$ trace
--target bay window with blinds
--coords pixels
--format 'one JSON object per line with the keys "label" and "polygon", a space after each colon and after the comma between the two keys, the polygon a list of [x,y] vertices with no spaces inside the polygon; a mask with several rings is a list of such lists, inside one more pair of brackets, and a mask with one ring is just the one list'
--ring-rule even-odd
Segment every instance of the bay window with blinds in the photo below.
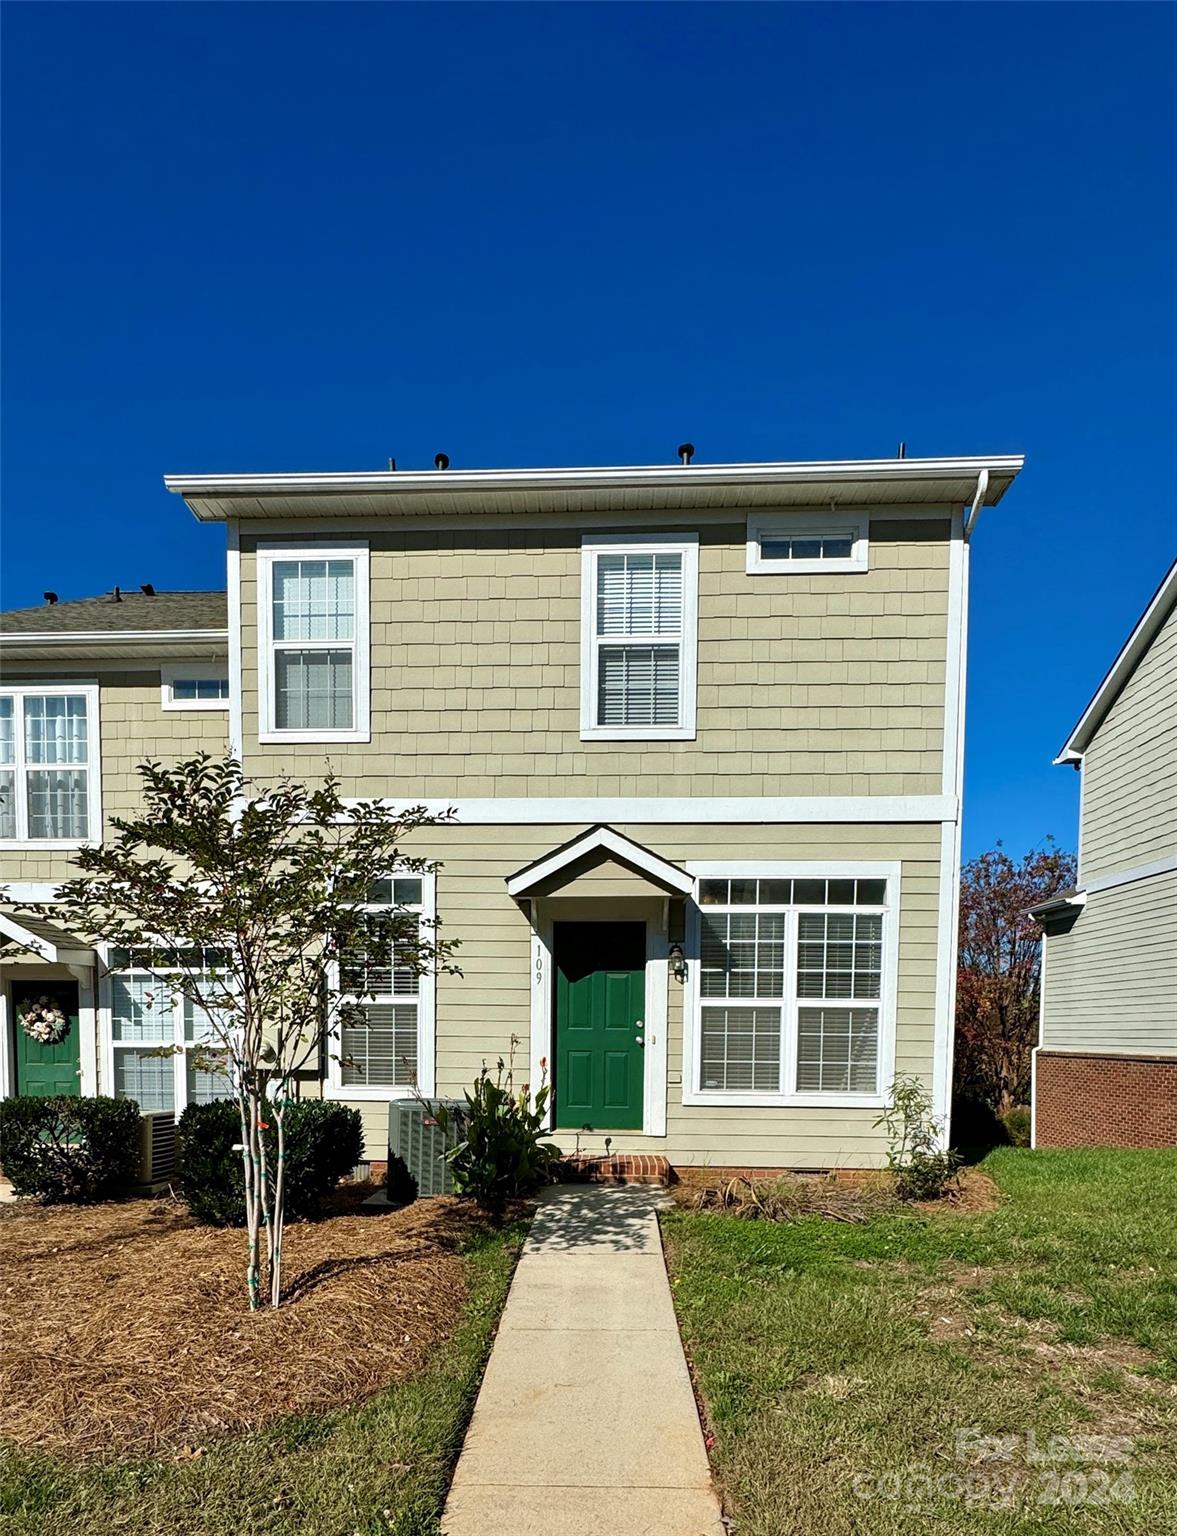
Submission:
{"label": "bay window with blinds", "polygon": [[663,537],[643,535],[585,536],[582,542],[582,572],[581,739],[692,739],[695,735],[698,557],[698,536],[678,533]]}
{"label": "bay window with blinds", "polygon": [[263,741],[333,741],[370,739],[368,584],[368,545],[319,541],[303,546],[260,546],[257,554],[260,709],[259,738]]}
{"label": "bay window with blinds", "polygon": [[98,839],[101,834],[100,768],[98,724],[98,687],[93,684],[37,684],[0,688],[0,845],[41,847],[67,846]]}
{"label": "bay window with blinds", "polygon": [[688,1102],[875,1105],[881,1103],[892,1075],[898,929],[899,870],[894,866],[872,866],[852,872],[816,873],[770,867],[751,873],[709,867],[699,878],[692,947],[695,956],[688,1009],[693,1034]]}
{"label": "bay window with blinds", "polygon": [[[381,935],[374,920],[371,940],[357,945],[339,961],[337,990],[328,1045],[326,1096],[347,1100],[411,1098],[415,1087],[425,1096],[434,1092],[434,978],[398,960],[396,943]],[[375,919],[399,912],[420,924],[434,920],[435,876],[427,873],[397,874],[373,882],[365,908]]]}

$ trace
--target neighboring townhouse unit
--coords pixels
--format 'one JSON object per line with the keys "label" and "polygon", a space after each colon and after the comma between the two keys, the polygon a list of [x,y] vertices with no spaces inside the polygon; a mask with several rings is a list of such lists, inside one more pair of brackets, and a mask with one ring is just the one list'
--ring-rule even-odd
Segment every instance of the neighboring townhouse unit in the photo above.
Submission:
{"label": "neighboring townhouse unit", "polygon": [[[816,1168],[880,1164],[886,1144],[875,1123],[897,1070],[919,1076],[947,1117],[951,1076],[969,535],[982,508],[1000,502],[1022,466],[1019,457],[614,468],[169,477],[199,520],[228,526],[228,740],[251,776],[321,777],[328,759],[349,794],[454,811],[406,849],[440,861],[435,878],[388,871],[373,899],[412,903],[460,942],[461,975],[411,980],[387,965],[387,991],[366,1000],[367,1024],[325,1042],[321,1077],[303,1087],[361,1107],[370,1158],[384,1157],[389,1102],[412,1092],[454,1097],[518,1038],[519,1077],[551,1076],[554,1134],[568,1148],[663,1155],[673,1164]],[[134,1001],[146,980],[116,971],[101,983],[95,1047],[103,1085],[129,1092],[116,1058],[151,1025]],[[171,1103],[191,1091],[176,1067]]]}
{"label": "neighboring townhouse unit", "polygon": [[1081,772],[1078,886],[1033,909],[1044,928],[1040,1042],[1034,1054],[1034,1145],[1177,1146],[1177,566],[1175,562],[1055,761]]}
{"label": "neighboring townhouse unit", "polygon": [[[139,803],[137,764],[148,758],[176,760],[204,750],[221,755],[228,740],[228,638],[224,592],[159,592],[147,587],[75,601],[57,601],[0,615],[0,982],[0,1093],[116,1093],[135,1097],[145,1109],[171,1107],[188,1089],[184,1060],[145,1055],[140,1048],[158,1033],[158,1013],[133,1021],[123,982],[111,983],[97,954],[58,926],[26,913],[27,905],[52,900],[78,845],[98,840],[109,817],[132,813]],[[18,1025],[23,1009],[40,996],[49,996],[69,1021],[69,1034],[55,1046],[40,1045]]]}

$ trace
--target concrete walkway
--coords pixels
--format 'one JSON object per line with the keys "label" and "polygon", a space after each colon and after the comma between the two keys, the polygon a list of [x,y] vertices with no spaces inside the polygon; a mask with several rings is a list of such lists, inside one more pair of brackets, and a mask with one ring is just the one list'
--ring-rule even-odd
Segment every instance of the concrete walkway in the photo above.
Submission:
{"label": "concrete walkway", "polygon": [[708,1536],[724,1536],[690,1381],[675,1321],[656,1217],[664,1192],[651,1187],[556,1186],[543,1201],[520,1259],[441,1523],[444,1536]]}

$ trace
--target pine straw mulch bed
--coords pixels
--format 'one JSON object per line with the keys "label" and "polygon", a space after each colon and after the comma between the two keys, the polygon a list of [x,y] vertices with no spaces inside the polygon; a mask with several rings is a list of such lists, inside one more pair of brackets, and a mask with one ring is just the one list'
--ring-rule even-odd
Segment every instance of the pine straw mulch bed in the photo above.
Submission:
{"label": "pine straw mulch bed", "polygon": [[244,1301],[245,1233],[197,1226],[178,1202],[139,1200],[84,1208],[8,1206],[0,1217],[0,1435],[21,1446],[81,1457],[173,1451],[189,1454],[211,1436],[252,1429],[277,1416],[350,1404],[416,1371],[454,1329],[467,1294],[462,1247],[486,1223],[468,1203],[449,1197],[427,1200],[398,1211],[359,1212],[359,1202],[372,1187],[358,1186],[333,1198],[333,1211],[318,1221],[288,1226],[284,1260],[287,1299],[280,1309],[249,1314]]}
{"label": "pine straw mulch bed", "polygon": [[708,1169],[681,1169],[671,1192],[676,1203],[687,1209],[720,1212],[749,1219],[792,1221],[810,1214],[845,1223],[862,1223],[883,1214],[905,1208],[927,1213],[949,1211],[973,1214],[995,1209],[1001,1197],[991,1177],[975,1167],[960,1168],[952,1184],[940,1199],[903,1204],[895,1195],[893,1175],[883,1172],[837,1172],[829,1174],[797,1174],[785,1172],[773,1178],[727,1172],[723,1177]]}

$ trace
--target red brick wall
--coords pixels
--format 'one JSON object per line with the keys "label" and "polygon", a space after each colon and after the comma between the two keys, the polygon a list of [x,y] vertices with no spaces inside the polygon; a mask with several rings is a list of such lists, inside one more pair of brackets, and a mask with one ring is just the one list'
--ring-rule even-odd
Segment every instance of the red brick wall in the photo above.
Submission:
{"label": "red brick wall", "polygon": [[1177,1058],[1138,1055],[1112,1056],[1039,1050],[1036,1057],[1036,1145],[1042,1147],[1177,1147]]}

